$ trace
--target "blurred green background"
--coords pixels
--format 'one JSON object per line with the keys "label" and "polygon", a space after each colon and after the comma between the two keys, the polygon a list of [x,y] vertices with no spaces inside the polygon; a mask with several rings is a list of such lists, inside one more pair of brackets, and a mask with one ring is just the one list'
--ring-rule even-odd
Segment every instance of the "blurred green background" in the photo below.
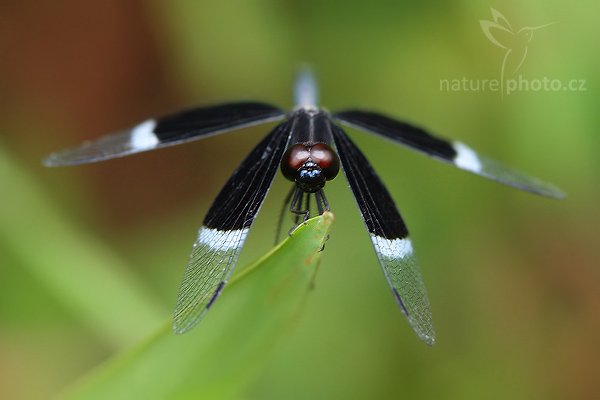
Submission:
{"label": "blurred green background", "polygon": [[[242,99],[256,99],[291,108],[291,86],[295,68],[303,61],[313,64],[320,82],[322,104],[330,109],[359,106],[379,110],[465,142],[486,155],[558,185],[569,195],[565,201],[546,200],[480,179],[378,139],[349,130],[387,184],[411,230],[431,300],[438,337],[436,347],[428,348],[411,332],[388,289],[344,178],[329,183],[327,193],[336,218],[316,282],[301,317],[272,350],[265,367],[244,388],[244,398],[268,399],[467,398],[504,399],[600,399],[600,310],[599,261],[600,141],[599,137],[600,4],[593,0],[568,3],[557,1],[450,2],[278,1],[83,1],[0,2],[0,399],[47,398],[59,392],[107,360],[153,334],[169,318],[182,272],[196,231],[213,198],[239,162],[269,128],[253,128],[183,146],[77,168],[44,169],[39,162],[45,154],[183,107]],[[536,32],[520,74],[527,79],[586,80],[586,91],[517,92],[502,98],[498,92],[441,91],[441,79],[498,79],[503,52],[485,37],[478,21],[491,18],[490,5],[502,12],[515,28],[557,23]],[[287,186],[279,176],[241,256],[240,266],[255,260],[272,246],[276,217]]]}

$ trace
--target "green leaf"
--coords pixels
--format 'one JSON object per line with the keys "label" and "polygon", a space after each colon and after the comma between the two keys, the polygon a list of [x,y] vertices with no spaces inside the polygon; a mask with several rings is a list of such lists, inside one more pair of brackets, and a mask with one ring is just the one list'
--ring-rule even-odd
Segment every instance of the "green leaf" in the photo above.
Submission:
{"label": "green leaf", "polygon": [[333,219],[332,213],[326,213],[300,226],[293,234],[267,255],[238,274],[225,289],[222,295],[198,327],[183,335],[175,335],[167,325],[146,342],[106,363],[67,393],[67,398],[78,399],[140,399],[235,398],[240,396],[246,385],[256,374],[265,362],[274,342],[297,317],[316,273],[322,249]]}

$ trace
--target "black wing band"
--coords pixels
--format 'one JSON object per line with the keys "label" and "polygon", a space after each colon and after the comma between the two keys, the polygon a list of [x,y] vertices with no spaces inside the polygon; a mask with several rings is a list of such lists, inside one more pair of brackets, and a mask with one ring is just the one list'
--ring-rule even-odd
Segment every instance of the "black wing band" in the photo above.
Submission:
{"label": "black wing band", "polygon": [[333,114],[336,120],[346,125],[378,134],[395,142],[400,143],[433,157],[452,164],[457,167],[522,190],[552,198],[563,198],[564,194],[554,186],[510,169],[495,161],[478,155],[473,149],[460,142],[447,140],[433,136],[424,130],[406,123],[398,121],[376,113],[358,110],[348,110]]}
{"label": "black wing band", "polygon": [[173,330],[178,333],[184,333],[198,323],[218,297],[232,273],[251,226],[264,200],[276,173],[290,136],[291,125],[288,121],[280,125],[256,146],[234,173],[218,195],[210,209],[199,231],[197,240],[194,244],[180,288],[174,313]]}
{"label": "black wing band", "polygon": [[435,333],[433,325],[429,301],[405,223],[401,217],[392,198],[366,158],[343,131],[336,125],[333,130],[334,141],[346,176],[361,213],[387,281],[390,286],[395,297],[413,329],[422,340],[431,345],[435,342]]}
{"label": "black wing band", "polygon": [[266,104],[253,102],[240,102],[193,109],[156,119],[149,119],[126,131],[106,136],[93,141],[86,142],[79,146],[52,154],[43,161],[46,166],[56,166],[75,165],[100,161],[124,156],[163,147],[174,145],[241,128],[282,119],[286,114],[277,108]]}

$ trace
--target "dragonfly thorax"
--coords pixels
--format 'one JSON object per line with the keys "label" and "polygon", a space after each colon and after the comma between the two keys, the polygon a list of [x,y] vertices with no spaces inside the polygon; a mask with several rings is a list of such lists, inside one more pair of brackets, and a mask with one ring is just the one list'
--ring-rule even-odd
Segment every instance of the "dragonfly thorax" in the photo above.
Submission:
{"label": "dragonfly thorax", "polygon": [[333,149],[325,143],[317,143],[313,144],[296,144],[288,148],[283,156],[281,164],[281,169],[284,176],[289,180],[296,182],[297,186],[306,192],[315,192],[323,188],[327,180],[331,180],[337,176],[340,166],[339,158]]}

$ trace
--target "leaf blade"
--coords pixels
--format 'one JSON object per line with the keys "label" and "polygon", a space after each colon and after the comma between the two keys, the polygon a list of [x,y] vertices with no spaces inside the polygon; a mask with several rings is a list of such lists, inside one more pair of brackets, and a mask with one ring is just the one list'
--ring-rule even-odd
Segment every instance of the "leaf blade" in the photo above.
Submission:
{"label": "leaf blade", "polygon": [[285,241],[234,278],[224,291],[222,298],[214,307],[199,327],[184,335],[174,335],[167,324],[154,336],[137,347],[108,362],[69,391],[65,397],[75,399],[138,398],[220,398],[237,397],[264,363],[273,343],[295,318],[302,305],[317,270],[323,244],[333,219],[331,212],[310,220],[301,226]]}

